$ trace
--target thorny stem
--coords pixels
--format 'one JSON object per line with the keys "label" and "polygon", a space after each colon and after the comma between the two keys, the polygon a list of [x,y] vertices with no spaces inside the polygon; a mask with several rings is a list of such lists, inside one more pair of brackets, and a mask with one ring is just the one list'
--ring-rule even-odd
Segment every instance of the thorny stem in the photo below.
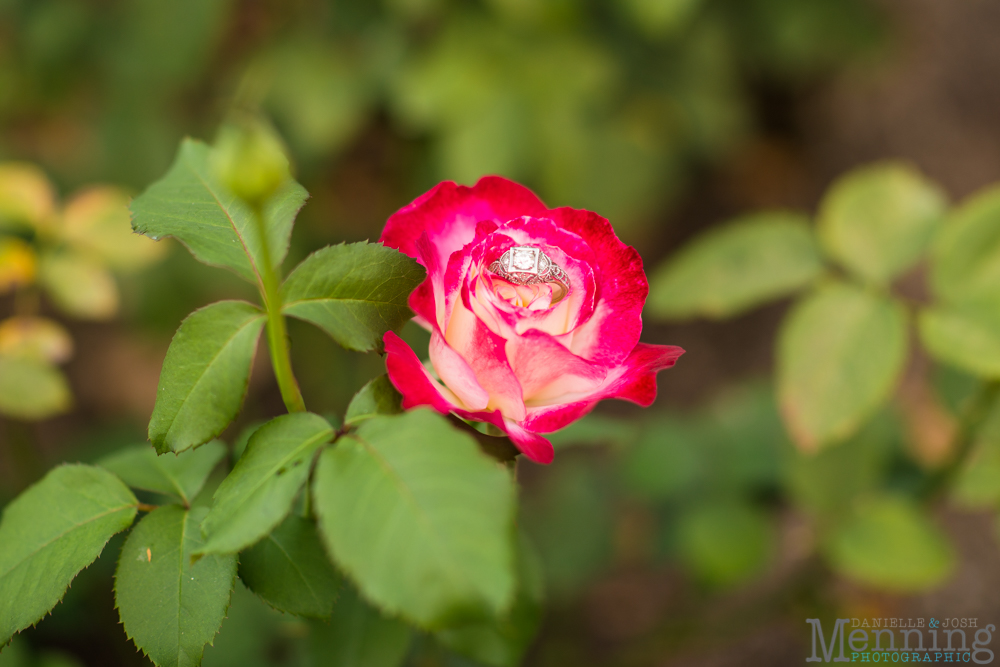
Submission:
{"label": "thorny stem", "polygon": [[261,238],[261,294],[267,313],[267,335],[270,354],[275,375],[286,409],[290,412],[304,412],[306,409],[302,395],[292,369],[285,320],[281,311],[282,307],[277,276],[271,258],[270,249],[267,242],[267,234],[261,207],[257,205],[252,208]]}
{"label": "thorny stem", "polygon": [[964,464],[973,448],[978,432],[1000,395],[1000,381],[991,381],[982,383],[973,396],[969,398],[963,409],[958,428],[951,449],[953,453],[951,460],[927,479],[923,491],[924,498],[929,500],[938,495],[957,474]]}

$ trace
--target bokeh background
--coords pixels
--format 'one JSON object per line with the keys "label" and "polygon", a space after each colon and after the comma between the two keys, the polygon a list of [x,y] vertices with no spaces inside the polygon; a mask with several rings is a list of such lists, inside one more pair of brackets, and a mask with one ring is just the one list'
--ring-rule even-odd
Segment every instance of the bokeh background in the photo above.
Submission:
{"label": "bokeh background", "polygon": [[[813,211],[829,183],[847,168],[884,157],[908,159],[958,200],[1000,178],[1000,5],[983,0],[253,0],[0,0],[0,159],[33,162],[45,171],[64,200],[86,184],[110,183],[136,193],[164,173],[184,135],[210,139],[232,109],[253,108],[267,116],[287,142],[298,177],[312,195],[296,225],[289,265],[326,243],[377,238],[388,215],[443,178],[471,184],[480,174],[497,173],[525,182],[549,203],[597,210],[654,267],[699,233],[738,214],[767,207]],[[953,615],[1000,623],[1000,560],[991,511],[941,502],[933,514],[952,539],[958,562],[948,581],[928,591],[893,592],[840,575],[820,554],[822,521],[872,488],[905,487],[916,465],[908,452],[915,418],[959,400],[968,378],[932,366],[858,437],[822,460],[804,456],[790,444],[775,407],[772,386],[775,335],[787,301],[730,321],[669,324],[647,317],[643,340],[685,347],[679,366],[660,375],[660,398],[648,412],[622,404],[604,405],[585,427],[559,435],[556,463],[546,468],[521,463],[522,523],[541,556],[548,592],[546,622],[525,663],[542,667],[793,665],[807,656],[810,617]],[[64,367],[74,396],[71,410],[61,416],[34,422],[0,417],[0,505],[64,460],[93,460],[119,446],[142,441],[169,337],[187,312],[218,298],[254,297],[234,276],[200,265],[174,243],[164,258],[117,281],[122,303],[113,318],[68,318],[43,297],[39,307],[67,327],[76,349]],[[147,665],[118,626],[109,584],[115,544],[79,578],[55,613],[0,656],[0,665]],[[304,626],[240,592],[206,666],[299,665]],[[319,331],[292,320],[293,361],[310,410],[341,413],[355,388],[384,370],[381,358],[345,352]],[[257,359],[244,414],[225,437],[282,409],[268,362]],[[470,665],[418,640],[411,665]],[[16,298],[0,295],[0,318],[16,312]],[[921,292],[919,269],[902,287]],[[924,379],[938,398],[929,405]]]}

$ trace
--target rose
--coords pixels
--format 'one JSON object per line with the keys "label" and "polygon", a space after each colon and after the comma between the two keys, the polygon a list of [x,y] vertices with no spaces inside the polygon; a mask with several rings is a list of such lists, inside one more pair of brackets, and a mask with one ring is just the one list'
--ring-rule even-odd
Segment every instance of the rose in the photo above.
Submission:
{"label": "rose", "polygon": [[[389,217],[380,242],[418,260],[427,270],[427,277],[408,298],[417,322],[432,332],[428,352],[437,380],[398,336],[390,331],[384,337],[389,378],[402,395],[404,409],[427,405],[444,414],[453,413],[465,419],[490,423],[503,430],[523,453],[539,463],[550,463],[554,454],[551,443],[539,434],[556,431],[588,413],[603,398],[621,398],[648,407],[656,397],[655,372],[672,366],[684,351],[677,347],[639,343],[642,309],[649,289],[638,252],[620,241],[606,219],[592,212],[568,208],[548,209],[529,189],[499,177],[484,177],[472,188],[445,181]],[[489,267],[513,247],[536,247],[566,273],[569,291],[558,283],[520,284],[515,276],[506,281]]]}

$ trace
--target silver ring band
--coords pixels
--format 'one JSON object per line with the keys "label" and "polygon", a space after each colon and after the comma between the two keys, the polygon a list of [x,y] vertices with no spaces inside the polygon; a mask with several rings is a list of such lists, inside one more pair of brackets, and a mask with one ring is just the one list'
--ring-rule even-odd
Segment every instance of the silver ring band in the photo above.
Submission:
{"label": "silver ring band", "polygon": [[506,251],[501,257],[490,264],[489,270],[509,282],[516,285],[530,285],[546,283],[555,283],[562,287],[564,291],[563,297],[569,292],[570,280],[566,272],[548,257],[541,249],[530,246],[515,246]]}

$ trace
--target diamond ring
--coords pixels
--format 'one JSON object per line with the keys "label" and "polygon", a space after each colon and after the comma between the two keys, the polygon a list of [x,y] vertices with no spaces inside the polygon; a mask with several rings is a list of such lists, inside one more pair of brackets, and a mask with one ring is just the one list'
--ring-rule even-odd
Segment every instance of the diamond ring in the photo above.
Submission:
{"label": "diamond ring", "polygon": [[568,275],[540,249],[532,246],[515,246],[506,251],[500,258],[490,264],[489,270],[509,282],[516,285],[530,285],[546,283],[555,283],[564,289],[559,299],[553,298],[554,303],[564,297],[569,290],[570,281]]}

